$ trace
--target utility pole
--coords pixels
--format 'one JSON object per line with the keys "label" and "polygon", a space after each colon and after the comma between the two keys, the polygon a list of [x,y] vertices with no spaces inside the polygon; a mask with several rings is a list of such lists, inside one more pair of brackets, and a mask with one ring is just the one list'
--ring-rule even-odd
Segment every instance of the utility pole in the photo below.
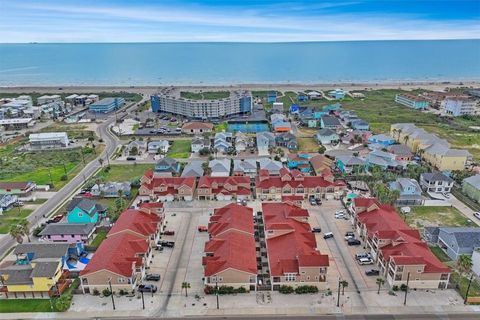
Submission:
{"label": "utility pole", "polygon": [[219,309],[219,300],[218,285],[218,280],[217,282],[216,280],[215,285],[216,301],[217,309]]}
{"label": "utility pole", "polygon": [[466,292],[464,302],[465,306],[467,304],[468,296],[471,285],[473,278],[473,272],[470,277]]}
{"label": "utility pole", "polygon": [[341,281],[339,277],[338,282],[338,290],[337,303],[337,307],[341,306],[340,305],[339,303],[340,297]]}
{"label": "utility pole", "polygon": [[144,293],[145,292],[141,291],[142,304],[142,308],[145,309],[144,294]]}
{"label": "utility pole", "polygon": [[109,278],[108,281],[109,286],[110,290],[111,299],[112,299],[113,310],[116,310],[114,298],[114,294],[112,288],[111,282],[111,278]]}
{"label": "utility pole", "polygon": [[404,300],[404,305],[406,305],[408,291],[409,289],[408,285],[409,285],[410,272],[408,272],[407,276],[407,280],[405,293]]}

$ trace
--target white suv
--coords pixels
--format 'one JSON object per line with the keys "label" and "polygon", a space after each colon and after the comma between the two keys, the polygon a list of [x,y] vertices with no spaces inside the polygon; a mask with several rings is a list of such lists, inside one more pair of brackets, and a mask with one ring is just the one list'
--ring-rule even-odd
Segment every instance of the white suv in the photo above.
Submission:
{"label": "white suv", "polygon": [[480,212],[474,212],[473,215],[478,219],[480,219]]}

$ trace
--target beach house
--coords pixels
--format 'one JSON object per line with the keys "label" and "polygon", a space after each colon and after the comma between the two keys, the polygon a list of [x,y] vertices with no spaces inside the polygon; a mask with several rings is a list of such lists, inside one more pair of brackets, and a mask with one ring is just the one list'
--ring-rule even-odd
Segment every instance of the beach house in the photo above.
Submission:
{"label": "beach house", "polygon": [[404,178],[398,178],[394,181],[389,183],[389,190],[395,190],[399,191],[399,197],[394,204],[397,206],[408,206],[423,205],[424,201],[422,194],[422,190],[419,184],[416,180],[412,179]]}
{"label": "beach house", "polygon": [[480,203],[480,174],[478,174],[473,176],[466,178],[462,181],[462,192],[465,194],[470,198],[478,203]]}
{"label": "beach house", "polygon": [[107,209],[104,205],[98,204],[94,201],[89,199],[83,198],[73,198],[67,207],[67,214],[66,218],[68,223],[78,223],[80,224],[91,223],[95,224],[99,222],[101,218],[105,213]]}
{"label": "beach house", "polygon": [[333,130],[331,129],[325,128],[319,130],[316,135],[316,138],[319,144],[326,145],[332,144],[340,139],[338,134]]}

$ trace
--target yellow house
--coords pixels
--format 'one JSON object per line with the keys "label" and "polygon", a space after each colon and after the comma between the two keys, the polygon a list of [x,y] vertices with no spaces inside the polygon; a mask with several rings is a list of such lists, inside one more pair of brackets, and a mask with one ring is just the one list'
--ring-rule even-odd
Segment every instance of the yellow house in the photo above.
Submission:
{"label": "yellow house", "polygon": [[408,123],[402,123],[398,124],[392,124],[390,131],[391,136],[398,142],[407,146],[415,153],[419,154],[424,160],[439,170],[442,171],[463,170],[472,158],[471,154],[466,150],[454,149],[450,148],[450,144],[446,140],[438,138],[437,136],[430,133],[421,128],[416,127],[414,124]]}

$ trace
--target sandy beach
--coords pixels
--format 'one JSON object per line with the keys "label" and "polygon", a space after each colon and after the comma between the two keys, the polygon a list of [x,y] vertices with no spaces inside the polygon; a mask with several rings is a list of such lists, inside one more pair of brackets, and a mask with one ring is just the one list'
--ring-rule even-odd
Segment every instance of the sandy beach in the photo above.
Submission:
{"label": "sandy beach", "polygon": [[[448,88],[461,87],[473,88],[480,87],[480,81],[451,81],[434,82],[430,81],[420,82],[409,82],[405,81],[401,82],[386,82],[330,83],[326,84],[322,83],[314,84],[291,83],[291,84],[280,83],[262,84],[242,84],[218,86],[219,85],[205,85],[191,86],[175,85],[175,87],[185,90],[220,90],[233,89],[256,90],[258,91],[263,90],[294,91],[311,90],[327,90],[335,88],[342,88],[349,91],[364,90],[393,89],[412,90],[421,88],[422,89],[436,91],[443,91]],[[117,92],[122,91],[146,94],[151,94],[166,86],[60,86],[16,86],[14,87],[0,87],[0,93],[24,93],[28,92],[53,93],[63,93],[61,92],[74,93],[109,92]]]}

